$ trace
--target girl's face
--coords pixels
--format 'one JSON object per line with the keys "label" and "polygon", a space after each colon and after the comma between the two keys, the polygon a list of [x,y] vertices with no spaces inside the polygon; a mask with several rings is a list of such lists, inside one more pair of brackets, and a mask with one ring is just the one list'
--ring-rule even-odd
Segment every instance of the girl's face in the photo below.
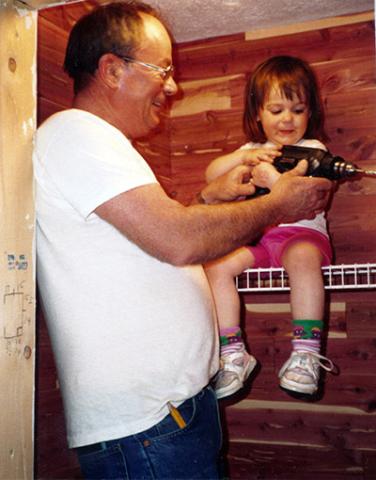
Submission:
{"label": "girl's face", "polygon": [[259,113],[258,118],[262,125],[265,134],[268,140],[276,144],[287,145],[291,145],[296,143],[303,138],[306,131],[309,119],[310,113],[304,97],[300,98],[294,93],[291,101],[287,99],[277,86],[273,86],[266,97],[264,104]]}

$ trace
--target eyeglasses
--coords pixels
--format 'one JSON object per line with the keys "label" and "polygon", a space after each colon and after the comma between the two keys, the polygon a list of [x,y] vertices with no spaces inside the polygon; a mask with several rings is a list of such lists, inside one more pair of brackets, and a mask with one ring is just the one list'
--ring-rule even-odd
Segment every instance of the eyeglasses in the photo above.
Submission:
{"label": "eyeglasses", "polygon": [[140,61],[127,56],[120,56],[118,57],[127,62],[138,64],[145,67],[155,71],[159,73],[162,79],[165,80],[170,77],[173,76],[174,72],[174,67],[172,64],[167,67],[163,67],[159,66],[153,64]]}

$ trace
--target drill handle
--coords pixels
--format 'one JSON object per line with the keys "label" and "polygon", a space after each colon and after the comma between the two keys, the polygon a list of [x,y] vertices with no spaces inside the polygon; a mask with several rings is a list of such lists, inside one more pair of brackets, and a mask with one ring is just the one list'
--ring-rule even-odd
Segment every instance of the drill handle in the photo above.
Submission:
{"label": "drill handle", "polygon": [[281,151],[282,155],[274,160],[274,165],[279,172],[283,173],[295,167],[300,160],[306,159],[308,162],[308,166],[306,175],[314,175],[317,170],[324,164],[324,159],[328,157],[328,152],[317,148],[313,148],[288,145],[287,146],[283,146]]}
{"label": "drill handle", "polygon": [[[315,175],[322,166],[323,160],[327,152],[318,148],[314,148],[286,145],[288,146],[283,146],[281,151],[282,155],[280,157],[276,157],[273,162],[274,167],[281,173],[287,172],[295,167],[300,161],[304,159],[308,161],[308,165],[306,175]],[[269,189],[260,187],[256,187],[255,195],[261,195],[269,193]]]}

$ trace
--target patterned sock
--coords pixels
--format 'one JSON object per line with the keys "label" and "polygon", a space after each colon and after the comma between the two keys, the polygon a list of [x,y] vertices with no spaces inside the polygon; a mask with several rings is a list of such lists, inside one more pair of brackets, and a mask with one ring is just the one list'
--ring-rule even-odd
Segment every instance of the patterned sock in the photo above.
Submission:
{"label": "patterned sock", "polygon": [[321,343],[321,335],[323,328],[323,320],[305,320],[293,320],[293,338],[292,343],[294,351],[301,350],[309,351],[317,353],[320,353]]}
{"label": "patterned sock", "polygon": [[220,354],[221,356],[235,352],[240,350],[244,348],[244,345],[242,337],[242,332],[239,326],[235,327],[228,328],[220,329]]}

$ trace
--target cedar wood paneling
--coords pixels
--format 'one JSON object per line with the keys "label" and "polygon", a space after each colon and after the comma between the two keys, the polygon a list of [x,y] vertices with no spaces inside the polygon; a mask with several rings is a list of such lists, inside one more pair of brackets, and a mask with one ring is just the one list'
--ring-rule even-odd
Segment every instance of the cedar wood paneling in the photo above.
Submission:
{"label": "cedar wood paneling", "polygon": [[[226,449],[230,478],[253,479],[370,479],[376,477],[376,332],[375,295],[373,291],[334,292],[327,296],[328,325],[326,353],[339,367],[338,376],[326,375],[324,385],[314,402],[306,402],[292,398],[278,389],[277,372],[290,351],[290,319],[288,294],[245,294],[243,323],[249,346],[259,361],[260,366],[252,382],[237,398],[222,402]],[[260,61],[275,54],[297,55],[309,61],[317,73],[325,106],[327,131],[332,140],[326,144],[332,152],[365,167],[376,166],[376,136],[375,33],[372,21],[257,40],[248,40],[241,34],[175,45],[175,61],[181,89],[161,132],[137,144],[157,173],[167,192],[186,205],[202,186],[205,167],[214,157],[238,147],[244,142],[242,127],[243,92],[247,76]],[[40,313],[38,328],[36,478],[80,478],[75,455],[66,448],[62,409],[55,369],[43,318]],[[338,186],[328,217],[337,263],[376,262],[375,221],[376,182],[371,179],[354,179]],[[72,97],[71,84],[61,70],[67,33],[77,18],[91,7],[87,2],[42,11],[39,16],[38,63],[38,101],[40,122],[54,112],[69,106]]]}

